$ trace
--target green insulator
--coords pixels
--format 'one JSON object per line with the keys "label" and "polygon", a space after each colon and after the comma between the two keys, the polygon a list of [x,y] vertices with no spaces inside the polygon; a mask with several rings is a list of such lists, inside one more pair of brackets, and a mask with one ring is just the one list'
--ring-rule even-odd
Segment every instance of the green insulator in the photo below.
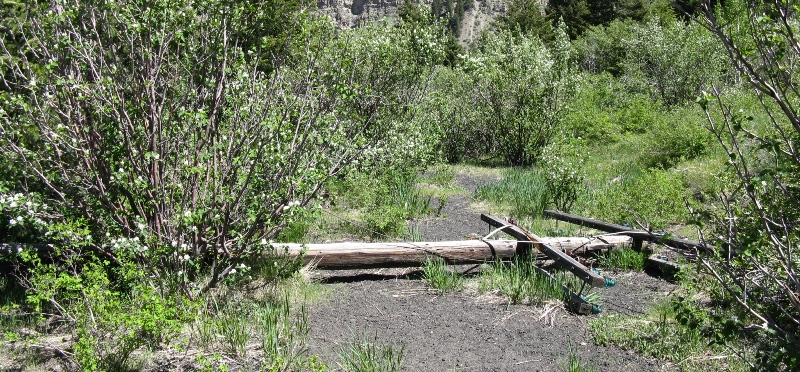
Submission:
{"label": "green insulator", "polygon": [[613,279],[606,277],[605,278],[605,288],[607,288],[614,287],[616,283],[615,282]]}
{"label": "green insulator", "polygon": [[598,314],[602,312],[602,308],[600,306],[593,304],[592,305],[592,314]]}

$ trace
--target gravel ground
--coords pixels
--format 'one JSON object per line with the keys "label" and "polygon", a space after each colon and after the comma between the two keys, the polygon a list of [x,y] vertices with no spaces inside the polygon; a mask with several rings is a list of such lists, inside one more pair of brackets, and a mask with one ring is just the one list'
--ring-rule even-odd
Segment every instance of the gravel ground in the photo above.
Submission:
{"label": "gravel ground", "polygon": [[[352,339],[366,340],[403,349],[403,369],[410,371],[554,371],[563,370],[571,348],[584,364],[594,366],[597,371],[649,371],[670,369],[667,363],[613,347],[600,347],[593,344],[587,325],[594,316],[580,316],[570,313],[558,302],[542,307],[510,305],[500,295],[480,295],[471,292],[440,294],[430,290],[419,278],[419,271],[412,269],[384,269],[352,271],[317,271],[316,277],[336,287],[329,300],[310,306],[307,316],[311,326],[308,345],[312,354],[317,354],[331,366],[337,366],[338,354]],[[443,211],[446,217],[427,220],[420,224],[422,239],[428,241],[462,240],[466,234],[489,231],[487,225],[479,220],[480,212],[470,208],[470,196],[479,185],[496,181],[497,177],[459,174],[454,181],[469,192],[451,197]],[[606,313],[638,314],[647,310],[650,303],[664,296],[675,287],[666,281],[640,273],[605,273],[617,280],[614,288],[600,290],[600,304]],[[470,266],[456,268],[463,271]]]}
{"label": "gravel ground", "polygon": [[359,339],[404,349],[403,368],[409,371],[435,371],[458,370],[487,371],[562,371],[571,348],[585,365],[591,365],[600,371],[652,371],[661,369],[661,361],[644,357],[613,347],[600,347],[593,344],[587,327],[591,317],[573,315],[556,303],[541,307],[506,304],[500,297],[489,295],[481,296],[458,293],[439,294],[428,290],[424,282],[419,280],[390,279],[386,280],[361,280],[345,284],[338,299],[311,308],[308,315],[311,326],[309,345],[311,352],[321,356],[329,365],[336,366],[337,354],[350,340]]}

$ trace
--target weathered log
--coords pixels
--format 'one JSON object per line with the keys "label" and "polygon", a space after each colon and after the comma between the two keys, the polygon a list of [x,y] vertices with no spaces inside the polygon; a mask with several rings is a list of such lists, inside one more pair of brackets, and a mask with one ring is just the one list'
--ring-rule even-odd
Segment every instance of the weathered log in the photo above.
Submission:
{"label": "weathered log", "polygon": [[[400,261],[408,261],[406,266],[419,266],[427,253],[431,255],[441,252],[443,256],[452,256],[451,263],[466,263],[490,261],[496,257],[502,259],[512,258],[514,252],[505,252],[507,244],[513,244],[515,249],[529,249],[530,243],[524,242],[497,240],[488,240],[489,245],[478,240],[465,240],[467,241],[414,243],[351,243],[311,244],[307,245],[310,249],[308,257],[312,256],[313,251],[317,252],[314,256],[327,255],[342,255],[349,254],[355,250],[362,250],[352,254],[359,254],[376,256],[409,253],[416,253],[417,255],[404,258]],[[543,242],[571,255],[582,255],[597,251],[618,249],[631,245],[631,238],[622,236],[614,236],[599,238],[565,237],[545,237],[541,238]],[[45,244],[0,244],[0,255],[7,255],[22,250],[36,250],[40,253],[48,253],[53,251],[53,247]],[[290,254],[297,255],[302,244],[279,244],[290,248]],[[398,250],[402,245],[415,246],[413,250]],[[502,248],[498,255],[493,255],[491,248]],[[387,260],[388,265],[392,266],[392,260]]]}
{"label": "weathered log", "polygon": [[[315,263],[318,268],[331,269],[343,269],[389,267],[409,267],[420,266],[427,256],[438,256],[444,258],[449,264],[460,264],[481,263],[497,259],[504,260],[510,259],[520,250],[530,250],[531,242],[508,240],[466,240],[462,241],[402,243],[364,243],[356,242],[321,244],[297,244],[293,243],[277,244],[281,249],[286,246],[289,255],[296,256],[306,247],[305,261],[309,263]],[[581,255],[602,250],[620,249],[631,244],[631,237],[612,237],[606,239],[571,237],[549,237],[540,239],[553,248],[569,254]]]}
{"label": "weathered log", "polygon": [[330,269],[357,269],[383,267],[410,267],[419,266],[425,261],[426,257],[443,257],[448,264],[460,264],[481,263],[498,259],[503,260],[509,259],[516,254],[518,242],[511,240],[468,240],[464,241],[426,242],[368,243],[361,243],[301,244],[275,244],[281,249],[286,248],[290,256],[296,256],[305,249],[304,259],[319,268]]}
{"label": "weathered log", "polygon": [[592,252],[613,250],[632,247],[633,242],[633,238],[626,236],[601,236],[599,237],[541,237],[540,242],[570,255],[584,255]]}

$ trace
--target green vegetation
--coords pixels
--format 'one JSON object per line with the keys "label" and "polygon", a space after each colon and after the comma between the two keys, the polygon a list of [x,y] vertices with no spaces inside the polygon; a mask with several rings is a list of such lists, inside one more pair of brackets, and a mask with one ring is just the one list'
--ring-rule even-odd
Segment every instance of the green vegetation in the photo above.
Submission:
{"label": "green vegetation", "polygon": [[423,265],[423,280],[432,288],[442,293],[461,289],[463,286],[463,279],[459,274],[448,269],[445,260],[440,257],[427,257]]}
{"label": "green vegetation", "polygon": [[[41,253],[28,244],[1,256],[0,317],[3,341],[26,345],[19,353],[31,363],[48,351],[78,370],[136,369],[149,352],[168,345],[177,347],[188,334],[201,349],[196,363],[206,369],[226,369],[223,357],[249,361],[256,370],[325,369],[315,356],[306,355],[302,342],[308,330],[301,300],[285,293],[301,264],[282,255],[278,242],[338,239],[419,240],[418,219],[441,215],[448,198],[461,193],[449,163],[504,167],[501,182],[481,186],[474,197],[494,212],[507,213],[551,236],[576,232],[541,219],[543,209],[553,208],[656,231],[685,232],[688,226],[724,252],[698,257],[695,276],[681,284],[704,301],[677,299],[643,317],[602,317],[594,325],[597,343],[612,343],[672,361],[684,369],[717,368],[796,369],[800,360],[797,250],[800,213],[798,82],[797,12],[792,2],[725,1],[551,1],[546,8],[531,0],[510,0],[508,13],[469,47],[456,41],[464,14],[476,5],[472,0],[436,1],[429,7],[404,1],[397,22],[340,31],[296,0],[116,1],[91,0],[78,2],[4,2],[0,20],[0,243],[51,244],[53,253]],[[560,273],[555,282],[537,272],[529,261],[490,264],[479,279],[483,291],[498,290],[513,301],[537,304],[563,296]],[[343,369],[399,369],[402,352],[355,341],[343,356]],[[461,288],[461,279],[437,260],[428,260],[424,273],[431,286],[443,291]],[[640,270],[642,255],[623,250],[600,258],[606,267]],[[70,335],[57,345],[46,340],[50,333]]]}
{"label": "green vegetation", "polygon": [[563,300],[565,296],[562,281],[566,276],[560,275],[554,280],[550,277],[537,271],[532,260],[519,258],[510,263],[498,262],[492,264],[482,272],[480,280],[479,290],[484,293],[490,290],[497,290],[508,298],[511,303],[526,303],[537,306],[552,300]]}
{"label": "green vegetation", "polygon": [[340,352],[339,356],[341,360],[340,366],[346,371],[351,372],[384,372],[382,371],[396,372],[401,370],[403,354],[403,348],[398,349],[390,345],[383,345],[372,342],[354,339]]}
{"label": "green vegetation", "polygon": [[[713,343],[713,339],[702,332],[698,327],[711,327],[711,319],[705,316],[706,310],[695,301],[683,302],[674,302],[667,300],[653,306],[652,310],[641,316],[604,315],[592,322],[590,326],[596,343],[600,345],[614,344],[626,349],[633,349],[642,354],[672,361],[681,369],[690,371],[717,370],[744,371],[749,369],[746,364],[723,345]],[[681,314],[691,313],[693,325],[681,320]]]}
{"label": "green vegetation", "polygon": [[496,183],[480,186],[475,193],[474,198],[490,201],[517,218],[529,216],[537,217],[542,215],[543,210],[547,208],[547,186],[541,173],[536,171],[517,169],[511,169],[505,173],[502,180]]}
{"label": "green vegetation", "polygon": [[561,367],[563,371],[568,372],[593,372],[597,369],[592,365],[587,365],[582,362],[580,357],[575,353],[573,348],[571,344],[569,346],[569,353],[567,361],[562,361]]}
{"label": "green vegetation", "polygon": [[645,267],[645,261],[647,257],[647,254],[643,252],[638,252],[630,248],[623,248],[625,249],[615,250],[605,253],[601,253],[598,257],[598,264],[603,268],[627,271],[643,271]]}

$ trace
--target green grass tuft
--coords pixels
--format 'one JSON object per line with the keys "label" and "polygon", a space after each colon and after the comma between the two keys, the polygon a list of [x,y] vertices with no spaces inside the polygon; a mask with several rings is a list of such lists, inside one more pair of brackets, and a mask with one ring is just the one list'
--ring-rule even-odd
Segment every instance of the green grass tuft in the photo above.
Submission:
{"label": "green grass tuft", "polygon": [[625,249],[614,250],[598,255],[598,263],[603,267],[609,269],[614,269],[624,271],[643,271],[645,267],[646,254],[642,252],[638,252],[629,248],[623,248]]}
{"label": "green grass tuft", "polygon": [[340,367],[344,370],[350,372],[393,372],[402,370],[401,369],[404,348],[397,349],[390,345],[379,345],[371,342],[360,340],[353,340],[338,354],[341,360]]}
{"label": "green grass tuft", "polygon": [[593,365],[589,364],[585,364],[581,359],[575,352],[575,351],[570,343],[569,348],[569,354],[567,360],[561,362],[561,367],[562,371],[567,372],[593,372],[597,370]]}
{"label": "green grass tuft", "polygon": [[511,303],[521,303],[526,302],[532,305],[538,305],[553,300],[563,300],[565,297],[561,282],[553,279],[537,271],[534,267],[535,261],[527,259],[516,259],[512,262],[507,263],[501,262],[496,262],[490,265],[487,270],[483,270],[480,287],[481,291],[485,292],[491,289],[496,289],[508,297]]}
{"label": "green grass tuft", "polygon": [[423,278],[430,287],[442,293],[450,291],[460,290],[463,286],[463,278],[457,273],[449,271],[444,259],[440,257],[427,257],[423,264]]}
{"label": "green grass tuft", "polygon": [[255,364],[249,367],[267,370],[288,370],[303,369],[315,360],[306,356],[305,340],[310,329],[307,319],[304,305],[292,310],[291,297],[288,292],[261,300],[254,300],[247,298],[228,299],[215,301],[206,306],[193,323],[191,340],[198,346],[208,351],[221,349],[233,358],[247,360],[255,354],[260,356],[260,360],[250,360]]}

